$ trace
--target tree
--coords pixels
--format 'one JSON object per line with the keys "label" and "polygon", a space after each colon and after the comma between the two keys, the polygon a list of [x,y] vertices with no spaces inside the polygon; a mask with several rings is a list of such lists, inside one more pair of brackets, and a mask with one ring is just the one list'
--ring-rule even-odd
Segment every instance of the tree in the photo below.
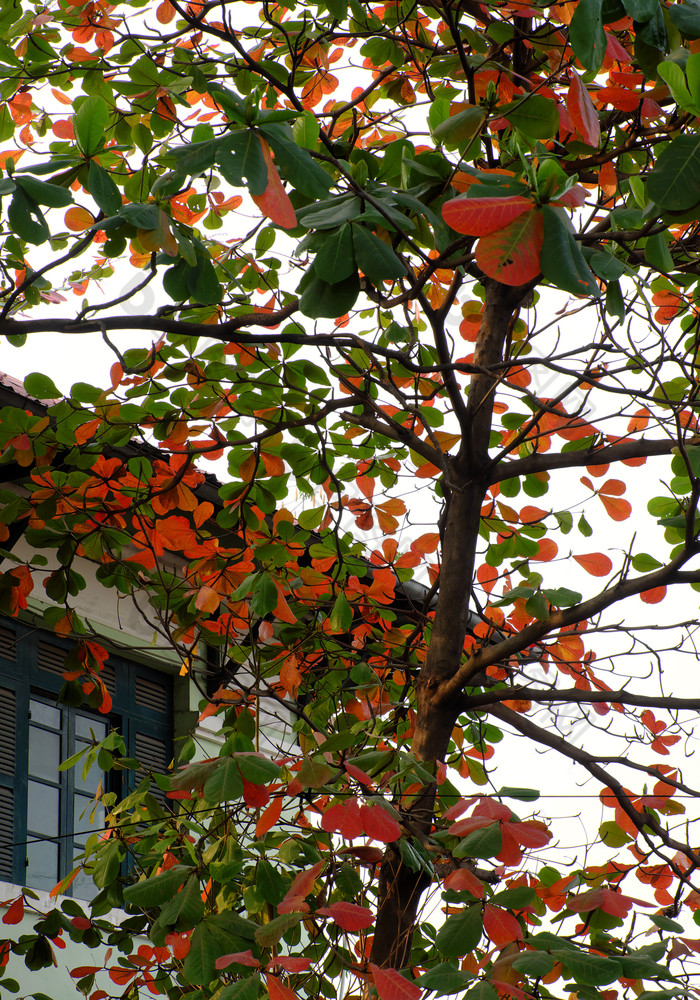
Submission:
{"label": "tree", "polygon": [[[170,780],[148,775],[110,814],[110,837],[88,845],[87,864],[100,890],[90,915],[70,901],[17,946],[33,969],[52,961],[50,940],[64,929],[89,949],[106,940],[122,954],[75,969],[77,989],[96,1000],[112,992],[245,1000],[377,992],[381,1000],[413,1000],[424,989],[482,1000],[511,997],[677,996],[687,991],[700,944],[677,919],[697,911],[697,790],[682,773],[680,756],[700,707],[696,682],[675,690],[695,662],[700,446],[697,431],[700,8],[695,0],[587,0],[535,7],[515,0],[362,3],[100,3],[71,0],[42,8],[17,2],[2,14],[3,305],[0,332],[15,346],[39,331],[102,338],[117,355],[107,389],[77,382],[64,400],[45,371],[27,379],[27,393],[50,403],[2,413],[4,555],[22,534],[37,552],[54,550],[58,570],[17,562],[0,577],[2,611],[20,615],[33,588],[56,602],[46,622],[75,641],[64,693],[108,708],[100,671],[105,651],[75,607],[84,582],[76,560],[93,560],[99,581],[122,595],[144,594],[161,643],[177,652],[207,694],[196,660],[205,645],[220,654],[223,684],[202,706],[223,721],[220,757],[200,763],[190,739]],[[598,791],[607,817],[575,862],[556,861],[557,832],[533,791],[498,780],[526,744],[573,763]],[[255,752],[256,705],[262,696],[292,712],[296,740],[274,759]],[[95,752],[105,767],[131,767],[114,733]],[[229,477],[216,494],[199,469],[225,456]],[[138,316],[130,305],[143,289],[153,289],[153,310]],[[149,788],[166,788],[174,810],[165,812]],[[104,914],[125,905],[130,916],[114,928]],[[120,349],[120,331],[136,331],[140,347]],[[164,553],[182,568],[165,572]]]}

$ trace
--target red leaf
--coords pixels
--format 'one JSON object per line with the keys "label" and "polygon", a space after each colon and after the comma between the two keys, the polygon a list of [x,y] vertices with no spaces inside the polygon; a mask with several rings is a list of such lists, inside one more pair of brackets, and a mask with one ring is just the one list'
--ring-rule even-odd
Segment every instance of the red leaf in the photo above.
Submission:
{"label": "red leaf", "polygon": [[591,575],[599,577],[608,575],[612,569],[612,560],[607,556],[601,553],[589,553],[591,554],[573,555],[574,560]]}
{"label": "red leaf", "polygon": [[246,804],[252,808],[260,808],[266,806],[270,800],[270,796],[269,792],[265,786],[252,783],[243,776],[243,798]]}
{"label": "red leaf", "polygon": [[644,603],[651,604],[655,604],[661,602],[666,595],[667,590],[666,586],[660,586],[640,593],[640,598]]}
{"label": "red leaf", "polygon": [[386,843],[390,843],[401,838],[401,829],[399,825],[381,805],[363,805],[359,808],[365,833],[372,839]]}
{"label": "red leaf", "polygon": [[422,993],[420,988],[406,979],[396,969],[381,969],[375,963],[370,963],[370,967],[374,980],[379,1000],[420,1000]]}
{"label": "red leaf", "polygon": [[330,807],[321,818],[321,827],[328,832],[338,832],[348,841],[362,835],[363,829],[363,824],[358,805],[356,800],[352,799],[344,803],[339,803]]}
{"label": "red leaf", "polygon": [[476,898],[482,899],[484,895],[484,885],[472,872],[465,868],[461,868],[452,872],[445,878],[444,887],[455,891],[468,891]]}
{"label": "red leaf", "polygon": [[12,902],[7,911],[3,916],[2,921],[5,924],[17,924],[23,919],[24,913],[24,900],[22,895],[21,895]]}
{"label": "red leaf", "polygon": [[543,821],[533,820],[529,821],[513,823],[507,824],[509,829],[522,846],[530,848],[535,848],[544,846],[551,840],[552,834]]}
{"label": "red leaf", "polygon": [[297,994],[288,986],[280,981],[277,977],[267,973],[266,978],[266,983],[270,1000],[298,1000]]}
{"label": "red leaf", "polygon": [[574,69],[570,69],[570,76],[571,80],[567,98],[567,107],[575,127],[582,139],[590,146],[597,147],[600,139],[600,124],[598,114],[585,85]]}
{"label": "red leaf", "polygon": [[303,899],[312,892],[315,881],[324,868],[325,862],[321,861],[312,866],[311,868],[301,872],[296,876],[285,897],[284,901],[298,898]]}
{"label": "red leaf", "polygon": [[473,236],[485,236],[507,227],[520,216],[534,208],[533,203],[530,199],[520,196],[492,197],[478,198],[458,197],[446,203],[442,210],[444,220],[457,232]]}
{"label": "red leaf", "polygon": [[268,183],[264,192],[260,195],[251,195],[252,199],[262,213],[274,223],[284,229],[292,229],[296,227],[297,221],[293,207],[280,178],[272,159],[268,145],[264,140],[260,139],[264,158],[268,168]]}
{"label": "red leaf", "polygon": [[216,959],[214,967],[218,970],[223,970],[233,963],[256,968],[260,967],[260,961],[252,955],[252,952],[249,948],[247,951],[227,954]]}
{"label": "red leaf", "polygon": [[368,908],[345,901],[339,901],[316,911],[320,915],[329,917],[344,930],[354,932],[367,928],[374,922],[374,916]]}
{"label": "red leaf", "polygon": [[486,904],[484,910],[484,929],[488,937],[498,948],[523,939],[523,931],[518,921],[511,913],[490,904]]}
{"label": "red leaf", "polygon": [[543,229],[542,212],[531,206],[531,211],[521,215],[505,228],[501,229],[479,240],[476,250],[476,263],[486,275],[504,284],[514,286],[524,284],[537,277],[540,272],[540,257],[543,241]]}
{"label": "red leaf", "polygon": [[466,836],[477,829],[483,828],[493,825],[494,819],[488,816],[472,816],[458,821],[450,827],[448,832],[452,835],[460,837]]}
{"label": "red leaf", "polygon": [[512,824],[508,823],[501,824],[502,845],[499,852],[496,856],[499,861],[508,866],[515,866],[519,864],[522,859],[523,853],[521,846],[512,831]]}
{"label": "red leaf", "polygon": [[288,972],[293,973],[306,971],[312,964],[311,959],[299,956],[278,956],[270,961],[269,965],[279,967]]}

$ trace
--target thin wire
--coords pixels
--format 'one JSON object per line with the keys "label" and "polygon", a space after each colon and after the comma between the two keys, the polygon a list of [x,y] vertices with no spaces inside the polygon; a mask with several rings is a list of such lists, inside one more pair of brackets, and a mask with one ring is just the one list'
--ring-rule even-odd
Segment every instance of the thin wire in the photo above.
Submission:
{"label": "thin wire", "polygon": [[[46,836],[32,835],[28,840],[9,842],[0,841],[0,850],[20,846],[26,846],[36,843],[51,843],[62,840],[76,838],[82,836],[116,831],[124,829],[162,822],[166,822],[171,819],[181,823],[200,813],[209,813],[217,807],[210,805],[201,809],[193,810],[182,816],[170,815],[161,820],[155,819],[148,821],[142,819],[123,823],[113,826],[95,827],[82,831],[75,831],[54,836]],[[600,794],[586,793],[582,794],[568,793],[545,793],[538,795],[538,799],[515,801],[522,801],[526,804],[533,804],[540,799],[594,799],[600,801],[605,808],[611,808],[600,800]],[[496,793],[478,793],[478,798],[509,798],[509,796]],[[682,799],[697,800],[700,796],[694,796],[686,794],[681,794],[670,797],[675,800]]]}

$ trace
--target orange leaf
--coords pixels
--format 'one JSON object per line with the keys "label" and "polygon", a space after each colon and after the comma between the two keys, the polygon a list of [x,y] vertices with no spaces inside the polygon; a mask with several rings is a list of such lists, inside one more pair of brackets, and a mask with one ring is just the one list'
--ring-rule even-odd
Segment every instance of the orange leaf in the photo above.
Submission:
{"label": "orange leaf", "polygon": [[570,69],[570,76],[571,80],[567,98],[567,107],[574,125],[581,138],[590,146],[597,147],[600,139],[600,124],[598,114],[585,85],[574,69]]}
{"label": "orange leaf", "polygon": [[498,947],[502,947],[506,945],[523,939],[523,931],[517,919],[512,914],[501,908],[487,903],[484,909],[484,930],[492,942]]}
{"label": "orange leaf", "polygon": [[555,558],[558,552],[558,548],[556,544],[553,540],[547,538],[543,538],[538,543],[539,550],[537,555],[530,557],[536,561],[549,561]]}
{"label": "orange leaf", "polygon": [[608,161],[601,166],[599,173],[599,185],[604,194],[609,197],[614,196],[617,191],[618,183],[616,172],[612,162]]}
{"label": "orange leaf", "polygon": [[591,554],[573,555],[574,560],[591,575],[599,577],[608,575],[612,569],[612,562],[609,557],[601,553],[589,553]]}
{"label": "orange leaf", "polygon": [[67,228],[75,232],[81,232],[91,228],[95,222],[94,218],[88,210],[79,206],[73,206],[66,211],[64,219]]}
{"label": "orange leaf", "polygon": [[16,899],[14,900],[2,918],[2,922],[5,924],[17,924],[23,919],[24,913],[24,900],[22,894]]}
{"label": "orange leaf", "polygon": [[658,603],[664,599],[667,590],[666,586],[661,586],[640,593],[640,597],[643,602],[649,604],[654,604]]}
{"label": "orange leaf", "polygon": [[610,518],[616,521],[624,521],[631,515],[632,509],[631,504],[626,500],[608,496],[600,493],[599,496]]}
{"label": "orange leaf", "polygon": [[456,891],[468,891],[476,898],[482,899],[484,896],[484,885],[472,872],[465,868],[461,868],[452,872],[445,878],[444,885],[445,889],[450,889]]}
{"label": "orange leaf", "polygon": [[174,19],[176,12],[169,0],[163,0],[156,9],[156,17],[159,23],[164,24],[168,24]]}
{"label": "orange leaf", "polygon": [[626,491],[626,486],[622,481],[614,479],[606,481],[601,487],[599,492],[611,496],[622,496]]}
{"label": "orange leaf", "polygon": [[284,188],[271,156],[269,146],[264,140],[260,139],[262,149],[268,172],[268,183],[264,192],[260,195],[251,195],[252,199],[262,213],[276,225],[284,229],[294,229],[297,224],[296,216],[290,200]]}
{"label": "orange leaf", "polygon": [[290,655],[285,660],[280,670],[279,679],[282,686],[290,695],[295,696],[300,683],[302,679],[302,675],[299,669],[296,656]]}
{"label": "orange leaf", "polygon": [[543,240],[543,227],[542,212],[531,206],[531,210],[518,217],[506,227],[480,239],[476,249],[476,263],[486,275],[504,284],[515,286],[524,284],[537,277],[540,272],[540,256]]}
{"label": "orange leaf", "polygon": [[266,980],[270,1000],[298,1000],[297,994],[288,986],[280,981],[277,977],[267,973]]}
{"label": "orange leaf", "polygon": [[506,228],[517,218],[533,209],[533,203],[530,199],[520,196],[473,198],[459,197],[448,202],[443,206],[442,213],[445,220],[455,231],[472,236],[484,236]]}
{"label": "orange leaf", "polygon": [[276,824],[280,817],[283,804],[283,796],[279,793],[264,811],[258,820],[256,826],[255,834],[256,838],[260,838],[272,828]]}

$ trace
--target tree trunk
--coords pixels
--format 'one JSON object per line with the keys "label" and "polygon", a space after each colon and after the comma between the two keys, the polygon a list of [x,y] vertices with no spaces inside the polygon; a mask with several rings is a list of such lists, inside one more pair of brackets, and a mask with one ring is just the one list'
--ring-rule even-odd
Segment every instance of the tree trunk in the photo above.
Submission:
{"label": "tree trunk", "polygon": [[[524,291],[491,282],[487,283],[484,313],[475,349],[474,362],[482,370],[471,377],[466,411],[461,427],[462,441],[458,457],[451,459],[443,480],[447,508],[443,527],[438,600],[428,653],[416,683],[415,726],[411,749],[418,759],[431,762],[444,760],[456,720],[463,709],[459,699],[442,694],[441,685],[455,675],[463,656],[481,512],[487,485],[488,454],[495,388],[502,376],[503,353],[509,329]],[[431,881],[423,870],[415,871],[403,863],[397,846],[388,845],[380,870],[378,910],[371,960],[380,967],[405,968],[409,963],[414,925],[422,894]],[[425,786],[404,814],[413,834],[422,839],[431,835],[437,785]]]}

